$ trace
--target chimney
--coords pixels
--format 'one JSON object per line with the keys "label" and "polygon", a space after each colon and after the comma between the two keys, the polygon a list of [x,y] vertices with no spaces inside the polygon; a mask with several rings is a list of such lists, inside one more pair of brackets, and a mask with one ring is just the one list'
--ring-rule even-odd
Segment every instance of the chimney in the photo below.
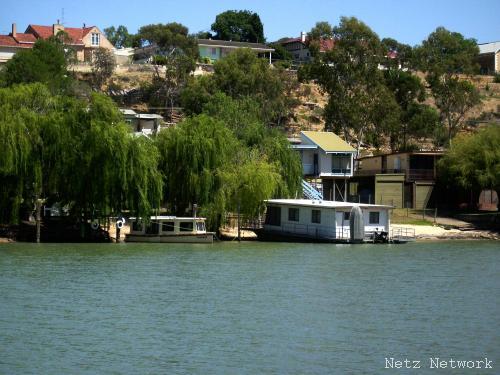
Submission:
{"label": "chimney", "polygon": [[64,26],[59,23],[59,21],[58,19],[56,24],[53,24],[53,35],[55,36],[60,31],[64,31]]}
{"label": "chimney", "polygon": [[16,38],[17,34],[17,30],[16,23],[13,23],[12,26],[12,37]]}
{"label": "chimney", "polygon": [[306,33],[303,31],[302,30],[300,34],[301,42],[305,43],[306,39]]}

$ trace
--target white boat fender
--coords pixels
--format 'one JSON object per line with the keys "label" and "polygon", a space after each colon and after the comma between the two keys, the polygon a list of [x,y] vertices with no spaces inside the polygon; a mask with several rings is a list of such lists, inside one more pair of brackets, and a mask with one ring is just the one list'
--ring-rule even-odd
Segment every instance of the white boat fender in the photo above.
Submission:
{"label": "white boat fender", "polygon": [[99,227],[99,222],[96,220],[94,220],[93,222],[92,220],[91,227],[93,230],[97,230]]}

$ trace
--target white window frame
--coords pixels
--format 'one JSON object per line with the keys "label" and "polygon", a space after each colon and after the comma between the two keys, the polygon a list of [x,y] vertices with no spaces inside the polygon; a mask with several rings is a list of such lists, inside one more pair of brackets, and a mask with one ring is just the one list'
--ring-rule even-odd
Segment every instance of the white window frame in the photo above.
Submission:
{"label": "white window frame", "polygon": [[91,33],[91,45],[94,46],[99,46],[100,44],[100,34],[98,33]]}

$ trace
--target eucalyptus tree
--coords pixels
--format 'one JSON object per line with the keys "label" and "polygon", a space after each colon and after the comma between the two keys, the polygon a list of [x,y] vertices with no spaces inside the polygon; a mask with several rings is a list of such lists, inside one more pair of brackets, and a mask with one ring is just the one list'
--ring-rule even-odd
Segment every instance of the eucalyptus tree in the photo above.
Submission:
{"label": "eucalyptus tree", "polygon": [[440,112],[440,120],[447,126],[447,138],[449,144],[454,136],[462,127],[466,113],[480,102],[480,97],[478,91],[473,84],[464,78],[478,71],[477,57],[479,49],[474,39],[466,39],[459,33],[449,31],[442,27],[438,27],[416,50],[419,68],[426,73],[426,79],[430,86],[436,105]]}
{"label": "eucalyptus tree", "polygon": [[347,141],[356,140],[358,148],[368,139],[379,142],[382,129],[394,126],[397,116],[397,104],[385,85],[380,67],[384,60],[384,50],[378,37],[367,25],[355,18],[342,17],[339,25],[333,28],[332,35],[335,40],[335,48],[321,54],[310,64],[304,67],[299,73],[300,79],[314,79],[328,95],[328,102],[325,108],[325,114],[326,128],[341,133]]}
{"label": "eucalyptus tree", "polygon": [[180,93],[186,84],[190,74],[195,68],[197,59],[199,55],[198,48],[195,38],[191,35],[189,35],[188,28],[178,23],[169,23],[167,24],[154,24],[143,26],[139,29],[136,38],[139,47],[149,47],[153,49],[155,55],[160,56],[156,60],[157,64],[154,64],[155,72],[153,78],[153,85],[156,89],[155,96],[164,102],[165,108],[170,108],[170,114],[171,116],[175,103],[178,101]]}

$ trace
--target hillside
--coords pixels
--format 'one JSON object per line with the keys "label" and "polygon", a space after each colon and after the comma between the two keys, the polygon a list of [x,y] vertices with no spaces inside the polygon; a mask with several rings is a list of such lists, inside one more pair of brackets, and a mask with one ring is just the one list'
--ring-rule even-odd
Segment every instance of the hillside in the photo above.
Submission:
{"label": "hillside", "polygon": [[[309,130],[322,131],[325,127],[325,122],[323,118],[323,110],[328,100],[327,96],[321,92],[319,86],[313,83],[300,83],[292,93],[292,98],[296,100],[297,105],[293,109],[292,113],[284,127],[289,136],[296,136],[301,130]],[[479,90],[482,99],[482,103],[467,113],[465,120],[467,125],[464,131],[472,131],[478,126],[492,122],[500,123],[500,83],[493,83],[493,76],[475,76],[471,80]],[[115,93],[132,93],[151,83],[152,74],[152,67],[145,65],[133,65],[128,67],[121,67],[116,70],[109,83],[109,90]],[[151,108],[138,95],[135,100],[131,101],[128,106],[140,112],[158,112],[159,108]],[[79,73],[81,79],[86,80],[86,72]],[[430,96],[426,103],[434,105],[433,101]],[[430,143],[424,143],[424,147],[430,147]]]}

